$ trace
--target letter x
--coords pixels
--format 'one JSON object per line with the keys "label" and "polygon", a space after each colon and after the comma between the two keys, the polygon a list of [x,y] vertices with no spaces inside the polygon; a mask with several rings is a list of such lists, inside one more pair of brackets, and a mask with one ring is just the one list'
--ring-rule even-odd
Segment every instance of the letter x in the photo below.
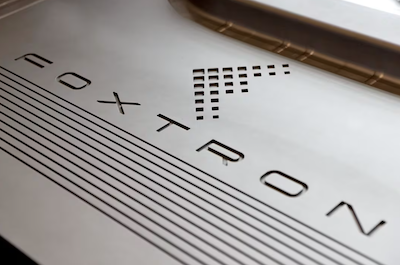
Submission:
{"label": "letter x", "polygon": [[113,93],[115,100],[116,101],[108,101],[100,100],[96,101],[99,103],[112,104],[117,104],[118,108],[119,108],[119,112],[124,115],[125,113],[122,105],[135,105],[140,106],[140,104],[139,103],[129,102],[121,102],[119,97],[118,93],[114,92]]}

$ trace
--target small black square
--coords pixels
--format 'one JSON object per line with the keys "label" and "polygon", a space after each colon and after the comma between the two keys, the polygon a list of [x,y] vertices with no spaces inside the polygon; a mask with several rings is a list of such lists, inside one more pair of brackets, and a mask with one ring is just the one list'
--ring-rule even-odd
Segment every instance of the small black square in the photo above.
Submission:
{"label": "small black square", "polygon": [[242,93],[247,93],[248,91],[248,89],[242,89],[242,91],[241,89]]}
{"label": "small black square", "polygon": [[275,76],[277,74],[274,72],[270,72],[269,75],[271,76]]}

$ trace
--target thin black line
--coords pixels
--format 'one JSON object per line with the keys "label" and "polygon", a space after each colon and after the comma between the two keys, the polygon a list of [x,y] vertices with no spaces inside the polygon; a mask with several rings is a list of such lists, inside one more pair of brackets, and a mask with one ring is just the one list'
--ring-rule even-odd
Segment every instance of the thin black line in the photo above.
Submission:
{"label": "thin black line", "polygon": [[[39,145],[66,160],[70,163],[84,171],[89,174],[95,178],[108,185],[119,192],[120,192],[137,203],[141,205],[152,212],[164,218],[181,229],[190,234],[204,243],[210,246],[224,254],[228,257],[237,262],[244,265],[244,263],[238,260],[216,246],[208,242],[192,232],[178,224],[169,218],[161,214],[150,207],[139,201],[130,195],[116,187],[104,180],[98,177],[93,173],[67,158],[61,155],[52,149],[36,140],[19,130],[4,121],[0,120],[0,122],[28,138],[29,139]],[[149,199],[153,202],[166,209],[178,216],[187,221],[201,230],[207,233],[212,236],[214,236],[207,232],[203,229],[194,224],[172,210],[143,194],[112,175],[101,169],[95,166],[91,163],[65,148],[28,127],[17,121],[6,114],[0,111],[0,113],[22,126],[35,133],[65,151],[89,164],[118,182],[142,195],[143,196]],[[262,261],[257,263],[262,264]]]}
{"label": "thin black line", "polygon": [[141,104],[140,103],[130,102],[120,102],[122,106],[123,105],[133,105],[140,106]]}
{"label": "thin black line", "polygon": [[[280,253],[281,252],[268,244],[248,233],[236,226],[217,216],[208,210],[189,200],[183,196],[169,189],[127,165],[126,165],[118,160],[75,136],[63,130],[44,119],[20,106],[1,95],[0,98],[4,99],[50,125],[99,152],[113,160],[138,174],[157,185],[165,189],[191,204],[192,204],[208,213],[216,218],[240,231],[251,238],[272,249]],[[257,252],[278,263],[280,263],[267,254],[223,229],[207,221],[211,225],[224,232]],[[197,197],[202,200],[202,198],[188,190],[164,177],[158,173],[151,170],[145,167],[139,163],[131,159],[130,160],[138,165],[143,167],[154,174],[162,178],[192,195]],[[130,176],[105,162],[95,157],[98,160],[131,179],[136,182],[153,191],[175,204],[176,203],[164,196],[153,190],[139,181],[130,177]],[[6,106],[0,103],[0,105],[15,113],[25,119],[42,128],[43,127]],[[0,89],[38,110],[43,111],[38,108],[1,88]],[[293,248],[282,242],[282,244],[304,256],[312,260],[313,259]],[[62,121],[47,113],[44,113],[47,115],[69,127],[69,125]],[[263,234],[281,243],[281,241],[260,230]],[[89,136],[82,132],[79,132],[82,134],[96,142],[100,143],[99,141]],[[202,219],[205,220],[198,215],[186,208],[179,206],[182,208]],[[206,202],[226,213],[226,211],[207,201]],[[119,154],[129,159],[128,157],[115,151]],[[233,217],[237,219],[234,215],[228,214]],[[246,224],[248,223],[239,219],[238,219]],[[247,224],[257,230],[254,226]],[[69,143],[67,140],[60,138],[61,139]],[[287,254],[282,253],[283,257]],[[46,131],[51,132],[46,129]],[[246,256],[251,257],[246,254]]]}
{"label": "thin black line", "polygon": [[157,116],[167,121],[171,124],[174,124],[182,128],[182,129],[189,130],[190,128],[178,122],[176,122],[176,121],[161,114],[158,114]]}
{"label": "thin black line", "polygon": [[[14,139],[27,147],[43,156],[75,176],[92,186],[99,190],[113,199],[145,218],[151,222],[161,227],[166,231],[180,239],[193,247],[203,253],[203,251],[196,246],[195,246],[187,240],[178,235],[162,225],[151,219],[131,206],[121,200],[103,189],[97,186],[63,165],[29,145],[20,140],[9,133],[0,128],[0,132],[1,131]],[[154,232],[149,228],[122,211],[106,202],[87,190],[84,190],[87,192],[108,205],[122,214],[127,218],[143,227],[144,228],[149,231],[163,239],[168,243],[175,247],[193,259],[202,264],[205,265],[207,264],[185,250],[177,246],[173,243]],[[19,150],[19,149],[5,140],[0,137],[0,140],[4,141],[8,144]],[[78,187],[83,188],[77,184]],[[207,253],[204,253],[207,257]],[[51,170],[48,166],[47,168]],[[220,262],[222,264],[226,264],[221,262]]]}
{"label": "thin black line", "polygon": [[[116,104],[118,102],[114,101],[109,101],[101,100],[97,100],[98,103],[112,104]],[[131,102],[120,102],[122,106],[123,105],[137,105],[137,106],[141,104],[137,103]]]}
{"label": "thin black line", "polygon": [[26,57],[23,59],[31,63],[40,68],[44,68],[44,66]]}
{"label": "thin black line", "polygon": [[117,93],[115,92],[113,92],[114,97],[116,101],[116,103],[118,107],[121,114],[125,114],[123,109],[123,105],[122,107],[121,102]]}
{"label": "thin black line", "polygon": [[[313,260],[313,259],[283,242],[251,224],[225,210],[218,206],[191,192],[161,175],[135,161],[131,158],[115,150],[101,142],[82,132],[44,111],[20,98],[1,88],[0,89],[25,103],[65,125],[70,127],[79,133],[108,148],[138,165],[146,169],[178,187],[188,192],[194,196],[210,204],[223,212],[244,223],[268,237],[273,239],[297,253],[309,259]],[[274,227],[261,220],[260,219],[240,210],[237,206],[234,206],[224,200],[219,198],[200,187],[199,187],[170,171],[139,155],[131,150],[124,148],[127,150],[159,167],[182,180],[194,186],[219,200],[252,217],[265,225],[282,234],[285,235],[301,245],[305,246],[328,259],[338,264],[340,263],[332,258],[318,251],[304,243],[294,238]],[[189,201],[190,203],[195,205],[226,223],[234,227],[243,233],[264,245],[272,249],[291,260],[298,262],[291,257],[261,240],[234,225],[227,222],[211,213],[207,210]],[[8,86],[41,104],[77,123],[89,130],[94,132],[120,146],[123,147],[118,143],[102,135],[90,128],[71,118],[49,106],[30,96],[16,88],[0,80],[0,82]],[[1,96],[0,96],[18,107],[26,110],[22,107]],[[110,157],[112,159],[128,168],[132,169],[114,158]],[[53,126],[51,123],[33,114],[35,116]],[[258,250],[253,247],[257,252],[266,255]],[[80,140],[84,144],[88,144]],[[177,194],[177,196],[182,197],[182,196]],[[93,148],[95,147],[88,145]]]}
{"label": "thin black line", "polygon": [[112,104],[116,104],[116,102],[115,101],[111,101],[97,100],[98,103]]}
{"label": "thin black line", "polygon": [[[188,192],[201,200],[205,201],[223,212],[244,223],[270,238],[271,238],[296,252],[310,259],[307,255],[297,250],[278,239],[270,235],[264,231],[252,225],[240,218],[232,214],[228,211],[219,207],[214,204],[178,185],[170,180],[137,162],[133,160],[129,157],[115,150],[101,142],[82,132],[44,111],[20,98],[1,88],[0,89],[24,102],[34,108],[73,129],[79,133],[108,148],[138,165],[161,177],[162,178]],[[338,264],[340,263],[332,258],[318,251],[304,243],[281,231],[261,220],[245,212],[222,199],[219,198],[200,187],[199,187],[170,171],[139,155],[131,150],[124,148],[138,156],[172,174],[184,181],[194,186],[219,200],[224,202],[243,213],[252,217],[267,226],[299,243],[313,250],[328,259]],[[90,128],[71,118],[49,106],[30,96],[16,88],[0,80],[0,82],[18,91],[28,97],[75,122],[87,129],[96,133],[114,143],[122,147],[122,145],[104,136]],[[272,249],[291,260],[297,262],[291,257],[273,247],[252,235],[246,232],[234,225],[230,224],[232,226],[257,241]],[[199,206],[192,202],[189,202],[206,211],[214,216],[216,216],[207,210]],[[228,224],[225,220],[218,217],[217,218]],[[14,103],[13,104],[20,108],[24,109],[24,108]],[[112,158],[115,161],[127,167],[127,166]],[[11,101],[1,96],[1,97],[12,103]],[[88,143],[82,142],[86,145]],[[32,90],[27,87],[27,89]],[[50,123],[44,120],[45,122]]]}
{"label": "thin black line", "polygon": [[[77,197],[99,211],[110,218],[136,235],[142,239],[155,247],[182,264],[186,265],[190,265],[179,258],[175,255],[171,253],[147,238],[131,228],[127,225],[120,221],[97,206],[87,200],[70,189],[64,186],[47,175],[26,162],[21,159],[12,153],[0,146],[0,149],[11,156],[48,179],[54,183]],[[1,137],[0,139],[4,142],[12,146],[20,152],[32,159],[38,163],[52,171],[79,188],[85,191],[91,195],[107,205],[111,208],[114,208],[109,205],[89,192],[83,188],[77,185],[57,172],[51,169],[28,154],[21,150],[15,147],[3,139]],[[162,239],[164,237],[154,234]],[[125,215],[118,210],[116,211],[123,215]],[[148,231],[153,234],[155,233],[150,230]]]}
{"label": "thin black line", "polygon": [[[268,204],[238,189],[231,185],[192,165],[179,158],[172,155],[158,147],[142,139],[102,118],[95,115],[90,112],[47,90],[11,71],[0,66],[0,68],[11,74],[40,89],[61,100],[95,118],[142,142],[163,153],[200,172],[208,176],[218,182],[263,205],[288,218],[321,235],[342,246],[367,259],[378,264],[383,265],[383,264],[370,257],[323,233],[296,219]],[[266,213],[252,205],[242,200],[219,188],[214,186],[203,179],[198,177],[191,173],[181,168],[159,156],[150,152],[142,147],[138,146],[132,142],[113,132],[78,114],[38,93],[24,85],[1,73],[0,74],[1,75],[14,82],[24,87],[45,98],[78,116],[111,133],[123,140],[146,152],[172,166],[211,186],[225,194],[241,202],[256,211],[269,217],[285,226],[331,250],[332,251],[358,264],[361,264],[347,255],[338,251],[320,241],[289,225]]]}
{"label": "thin black line", "polygon": [[15,61],[16,61],[22,58],[26,59],[28,56],[32,56],[38,58],[43,61],[49,64],[52,64],[53,62],[43,57],[33,53],[30,53],[26,54],[15,59]]}
{"label": "thin black line", "polygon": [[160,132],[172,125],[173,124],[169,122],[169,123],[166,124],[158,129],[157,128],[157,132]]}

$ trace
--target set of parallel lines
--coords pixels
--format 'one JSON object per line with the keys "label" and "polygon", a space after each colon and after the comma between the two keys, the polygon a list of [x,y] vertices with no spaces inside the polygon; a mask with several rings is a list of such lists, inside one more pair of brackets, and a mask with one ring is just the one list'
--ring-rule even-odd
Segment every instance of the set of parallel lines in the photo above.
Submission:
{"label": "set of parallel lines", "polygon": [[[139,201],[132,196],[121,190],[109,183],[98,177],[93,173],[58,153],[52,149],[29,136],[7,123],[0,120],[0,122],[17,132],[56,155],[64,159],[70,163],[84,171],[101,182],[112,187],[116,191],[121,193],[150,211],[153,212],[176,226],[194,237],[207,244],[224,254],[236,262],[243,265],[244,263],[238,260],[216,246],[207,242],[203,239],[187,229],[165,216],[155,211],[150,207]],[[74,175],[98,189],[125,206],[151,222],[157,225],[196,249],[210,257],[221,264],[227,264],[221,261],[200,249],[192,243],[177,234],[156,221],[153,220],[124,202],[117,198],[113,195],[105,191],[89,181],[86,180],[57,162],[20,140],[6,131],[0,128],[1,131],[17,141],[37,152],[51,161],[65,169]],[[74,156],[74,153],[64,148],[40,134],[31,130],[32,133],[35,133],[56,145]],[[139,193],[139,192],[108,173],[103,171],[103,173],[124,185],[125,185]],[[166,209],[167,208],[154,200],[146,196],[150,200]],[[22,125],[22,124],[0,111],[0,113],[9,118]],[[180,215],[169,209],[169,210],[189,222],[189,221]],[[75,155],[75,156],[89,164],[91,163]],[[30,129],[25,126],[25,128]],[[97,168],[101,171],[101,169]]]}
{"label": "set of parallel lines", "polygon": [[[26,103],[27,103],[27,102],[26,101]],[[28,102],[28,104],[29,104],[29,103]],[[60,114],[61,114],[61,113],[60,112]],[[256,227],[256,229],[257,229],[257,228]]]}
{"label": "set of parallel lines", "polygon": [[[251,238],[276,251],[284,256],[289,259],[295,261],[293,258],[280,251],[274,247],[266,243],[261,239],[254,236],[240,228],[223,220],[210,211],[192,202],[188,201],[185,197],[178,194],[174,193],[178,196],[203,210],[226,223],[232,226],[238,230],[242,232]],[[237,218],[233,215],[227,211],[215,205],[210,202],[205,200],[199,196],[176,184],[168,180],[170,182],[177,186],[194,195],[195,197],[203,200],[214,206],[222,211],[239,220],[244,222],[251,227],[282,244],[296,252],[312,260],[312,258],[300,252],[278,239],[254,226],[242,220]],[[103,152],[95,147],[90,145],[86,142],[79,138],[73,135],[66,132],[50,123],[46,120],[40,117],[18,105],[14,104],[17,107],[21,108],[31,114],[52,126],[60,130],[84,144],[90,147],[103,154],[124,166],[140,174],[140,173],[135,170],[127,165],[122,163],[111,156]],[[25,101],[17,96],[12,95],[17,98],[26,104],[38,110],[60,122],[65,125],[70,126],[69,125],[55,117],[45,112],[41,109]],[[130,158],[107,146],[90,136],[82,132],[80,133],[102,145],[107,147],[116,152],[120,155],[143,167],[143,166]],[[230,234],[231,236],[249,247],[254,248],[251,244],[245,242],[234,235]],[[273,260],[273,258],[268,255],[261,249],[256,249],[257,252]],[[167,179],[163,176],[155,172],[148,168],[145,168],[148,170],[162,178]],[[230,233],[223,229],[224,228],[217,227],[220,230],[226,233]],[[11,109],[3,105],[4,107],[13,112],[16,112]],[[184,210],[194,213],[187,208]],[[49,107],[50,108],[55,111],[62,115],[63,114]],[[128,177],[130,176],[122,172],[120,172]],[[24,94],[29,97],[29,96],[22,92],[17,89],[15,89]],[[2,96],[1,97],[8,101],[10,101]],[[21,117],[27,119],[22,114]],[[300,262],[296,261],[298,264],[302,264]],[[119,171],[119,170],[114,167],[115,170]],[[316,260],[315,263],[320,264]],[[8,92],[0,88],[2,90],[8,93]],[[155,184],[159,185],[158,183],[154,182]],[[194,214],[198,217],[201,216]],[[211,225],[215,226],[215,225],[210,223]],[[35,99],[35,101],[40,102]],[[73,129],[77,131],[74,127]],[[107,162],[101,161],[103,163]],[[1,83],[5,82],[0,81]],[[170,172],[168,173],[175,174]],[[180,206],[179,204],[176,206]],[[275,262],[279,263],[278,261]]]}
{"label": "set of parallel lines", "polygon": [[[0,128],[0,131],[27,147],[36,152],[42,156],[88,184],[92,186],[116,201],[121,204],[143,217],[149,221],[157,225],[174,236],[178,238],[184,242],[190,245],[195,249],[221,264],[227,264],[213,257],[209,254],[205,252],[197,246],[185,239],[180,236],[166,227],[158,223],[145,215],[120,199],[82,177],[72,170],[68,168],[26,143],[17,138],[10,133]],[[206,265],[206,263],[199,258],[195,256],[189,252],[178,246],[174,243],[161,235],[154,232],[146,225],[136,220],[130,216],[126,213],[107,202],[103,199],[91,192],[86,189],[85,191],[95,198],[101,201],[130,220],[137,224],[146,230],[151,232],[155,235],[181,251],[188,256],[195,260],[201,264]],[[0,137],[0,140],[6,143],[11,146],[18,151],[22,152],[22,150],[17,147],[6,140]],[[50,170],[67,180],[69,179],[50,167],[46,167]],[[73,181],[71,181],[74,185],[81,189],[85,189],[82,186]],[[31,156],[29,157],[40,163],[39,160],[35,159]],[[95,178],[102,181],[102,178]],[[54,152],[56,155],[60,155]]]}
{"label": "set of parallel lines", "polygon": [[[278,242],[282,244],[296,252],[304,256],[305,254],[299,252],[280,240],[273,237],[271,235],[266,233],[258,228],[235,216],[225,210],[220,208],[221,207],[215,206],[218,208],[229,215],[245,223],[254,229],[269,237],[274,239]],[[283,253],[274,247],[270,245],[266,245],[263,241],[246,232],[235,226],[235,228],[240,230],[254,239],[281,254],[291,260],[293,260],[293,258],[292,258],[284,253]],[[96,140],[89,136],[89,135],[86,134],[84,135],[99,143],[118,153],[128,159],[131,160],[137,164],[137,162],[136,162],[108,146],[105,145],[97,140]],[[21,100],[26,104],[30,105],[35,108],[47,115],[51,116],[47,113],[25,101],[19,98]],[[322,253],[320,253],[321,255],[337,264],[342,264],[337,261],[334,260],[327,256]],[[96,132],[84,125],[76,121],[74,121],[86,128],[100,135],[100,134]],[[64,114],[48,106],[46,107],[48,107],[59,114],[66,116]],[[69,125],[62,121],[52,116],[50,117],[52,117],[62,123],[68,126],[70,126]],[[26,95],[26,96],[30,97],[30,96],[15,88],[13,89],[15,89],[21,93]],[[46,105],[37,100],[33,98],[32,99],[34,100],[46,106]],[[200,197],[194,194],[197,198],[204,200]],[[114,159],[116,158],[109,157],[117,162],[120,162]],[[311,260],[313,260],[313,259],[307,256],[305,256]],[[69,119],[73,120],[72,118],[65,116]],[[260,249],[259,252],[265,254]],[[213,204],[211,202],[207,201],[209,204]],[[263,223],[270,227],[269,225],[264,222]],[[203,208],[204,211],[210,212]],[[72,128],[78,132],[80,132],[74,128]],[[227,202],[224,202],[231,205],[232,206],[234,206]],[[319,264],[321,264],[315,261],[314,261],[315,263]],[[7,85],[9,85],[1,81],[0,82],[1,82]],[[173,175],[175,173],[169,172]],[[316,249],[315,252],[319,253]],[[114,142],[119,145],[121,144]],[[297,243],[304,244],[300,242],[299,242]],[[82,143],[84,143],[85,144],[86,143],[82,141]],[[297,261],[299,264],[302,264]],[[189,183],[193,185],[193,184],[189,182]],[[211,195],[210,193],[205,191]],[[211,213],[213,216],[214,214]],[[275,230],[277,229],[272,228]],[[281,232],[282,234],[282,231],[278,231]],[[160,177],[162,177],[161,174]],[[312,249],[311,246],[310,249]],[[236,208],[238,207],[233,207]]]}
{"label": "set of parallel lines", "polygon": [[[138,145],[118,134],[100,125],[92,120],[85,117],[42,95],[11,78],[2,74],[0,74],[10,80],[26,88],[40,96],[45,98],[50,101],[96,126],[108,132],[132,145],[174,167],[197,179],[197,180],[242,203],[254,210],[289,228],[307,238],[323,246],[337,254],[357,264],[362,264],[349,256],[314,238],[294,227],[263,211],[249,203],[214,185],[186,170],[181,168],[159,156]],[[206,175],[218,182],[246,197],[249,198],[297,223],[338,244],[374,263],[381,264],[377,261],[354,249],[324,234],[286,214],[258,199],[253,197],[207,173],[166,152],[159,148],[139,138],[134,135],[91,113],[45,89],[35,84],[24,78],[17,75],[2,67],[0,67],[2,69],[13,75],[18,77],[44,91],[95,118],[148,145],[157,150]],[[256,217],[244,211],[242,212],[268,226],[268,224]],[[298,240],[285,233],[282,231],[276,230],[278,231],[295,241],[299,242]],[[157,166],[160,166],[153,162],[137,154],[140,157]],[[241,209],[232,205],[232,207],[240,211],[243,211]],[[133,152],[133,151],[123,146],[121,147],[127,150]],[[321,255],[327,257],[322,253],[321,253],[310,247]],[[220,200],[222,199],[210,194]]]}
{"label": "set of parallel lines", "polygon": [[[18,105],[6,98],[2,96],[0,96],[3,100],[4,99],[34,116],[62,131],[72,137],[84,144],[86,144],[84,141],[77,137],[72,135],[53,125],[49,122],[33,113]],[[246,242],[229,232],[224,229],[213,224],[209,222],[208,223],[221,231],[226,233],[235,239],[249,247],[254,249],[252,245]],[[253,257],[245,253],[240,249],[225,241],[222,242],[233,248],[240,253],[244,254],[245,256],[259,264],[264,264],[263,262],[253,258]],[[297,261],[287,255],[283,253],[279,250],[265,243],[259,239],[255,239],[267,247],[269,247],[276,251],[291,260],[292,260],[298,264],[304,264]],[[1,106],[18,115],[22,118],[28,120],[34,124],[43,128],[43,127],[34,122],[23,115],[18,113],[12,109],[0,103]],[[283,264],[266,253],[260,249],[255,249],[257,252],[279,264]],[[185,208],[175,202],[176,206],[180,207],[205,221],[207,221],[199,215],[195,213],[187,208]],[[192,202],[188,201],[192,204],[212,215],[217,218],[221,219],[210,211]],[[253,238],[255,238],[245,231],[235,225],[231,225],[231,226]],[[11,94],[13,96],[24,102],[26,104],[40,111],[41,110],[27,102],[16,96]],[[112,157],[101,151],[92,146],[88,145],[89,146],[97,151],[102,153],[112,159]],[[167,190],[174,193],[174,194],[187,201],[186,198],[169,189]],[[127,177],[131,178],[130,176],[114,167],[112,168],[117,171],[123,174]],[[15,121],[17,121],[6,114],[2,113],[2,114]],[[145,177],[146,177],[132,168],[130,169]],[[9,92],[0,88],[0,90],[10,94]],[[75,145],[75,147],[82,151],[84,150]],[[161,177],[163,177],[156,172],[152,172]],[[63,122],[54,117],[51,117],[56,119],[60,122],[64,123]],[[131,179],[140,184],[144,185],[136,181],[137,180]],[[229,225],[230,224],[223,220],[222,221]],[[85,135],[86,137],[91,138],[89,135]],[[28,128],[21,123],[20,124],[26,128]],[[66,140],[61,138],[59,139],[64,141]],[[101,161],[99,162],[106,163],[105,161]],[[164,195],[163,198],[168,199]],[[222,240],[218,236],[217,239]],[[57,135],[52,133],[52,134],[57,137]],[[125,165],[124,166],[129,168],[129,166]],[[161,193],[156,192],[161,196]],[[51,133],[48,129],[47,132]],[[117,161],[115,158],[112,160]],[[153,184],[159,184],[155,182]],[[68,142],[69,144],[73,143]],[[166,187],[161,186],[162,188]],[[191,191],[186,190],[187,192]],[[44,113],[48,115],[50,114]],[[42,146],[46,148],[48,147]],[[130,195],[124,194],[128,196]],[[108,166],[112,167],[111,165]]]}
{"label": "set of parallel lines", "polygon": [[[73,146],[81,151],[105,164],[144,187],[176,205],[177,206],[187,211],[211,225],[217,228],[219,228],[199,215],[175,202],[160,193],[140,182],[134,179],[127,174],[116,168],[106,162],[96,158],[88,152],[68,141],[56,134],[46,129],[42,126],[38,124],[12,109],[0,103],[1,106],[37,126],[63,141]],[[148,199],[170,211],[186,221],[207,233],[208,232],[181,215],[168,208],[146,195],[116,178],[88,161],[75,155],[74,152],[68,150],[43,135],[31,130],[33,132],[47,140],[71,154],[106,174],[115,180],[147,198]],[[215,235],[211,235],[225,244],[259,264],[264,264],[263,262],[258,260],[247,254],[240,249],[234,246],[225,240],[222,239]],[[38,144],[54,153],[54,150],[53,150],[13,127],[11,127],[20,133]],[[10,116],[0,111],[0,113],[22,126],[30,130],[30,128],[22,123],[16,120]],[[66,160],[96,178],[97,178],[94,174],[85,169],[68,159],[63,157]],[[212,246],[240,264],[245,264],[230,255],[230,254],[220,250],[217,246]],[[81,139],[53,125],[54,127],[81,142],[84,143]],[[34,116],[51,125],[52,124],[22,107],[20,108]],[[116,188],[120,192],[131,199],[141,204],[131,196],[124,192]],[[183,199],[185,199],[184,197],[169,189],[163,186],[159,185]],[[111,158],[111,156],[92,146],[88,145],[97,151]],[[227,231],[220,229],[221,231],[226,233],[232,237],[241,240]],[[146,178],[146,176],[132,168],[130,169],[134,172],[141,175]],[[15,103],[2,96],[0,97],[17,106]],[[196,237],[193,233],[182,227],[180,228]],[[167,217],[166,219],[179,226]],[[0,122],[9,126],[11,126],[2,121]],[[100,179],[103,182],[108,185],[110,184]],[[278,264],[283,264],[277,261],[276,261]],[[250,247],[252,245],[246,244]],[[158,183],[154,182],[152,183],[156,184]],[[264,256],[268,257],[270,256],[266,255]],[[129,168],[126,164],[125,166]],[[203,239],[202,241],[206,243]],[[24,102],[28,104],[30,103]]]}
{"label": "set of parallel lines", "polygon": [[[0,150],[1,150],[36,172],[40,174],[58,186],[64,189],[78,198],[85,202],[89,205],[114,221],[148,243],[182,264],[187,265],[191,265],[180,258],[166,249],[141,234],[114,216],[93,203],[86,199],[70,188],[69,188],[55,180],[47,174],[28,163],[23,159],[15,155],[15,152],[11,152],[0,146]],[[68,182],[79,188],[88,194],[92,195],[89,191],[77,185],[73,182],[59,173],[20,149],[11,144],[0,137],[0,140],[9,145],[19,152],[56,174],[60,176]],[[100,198],[93,196],[103,203],[107,205],[111,208],[113,207],[110,206]],[[117,209],[113,209],[122,215],[125,214]],[[151,230],[147,230],[151,233],[154,234]],[[164,239],[163,236],[159,238]],[[168,240],[165,241],[168,242]]]}
{"label": "set of parallel lines", "polygon": [[[302,263],[292,258],[276,248],[272,246],[267,244],[260,239],[252,235],[240,228],[232,224],[227,223],[227,224],[232,226],[247,235],[259,242],[284,256],[289,259],[297,263],[298,264],[302,264]],[[265,232],[241,219],[237,218],[236,218],[245,223],[254,229],[273,239],[296,252],[301,255],[304,256],[312,261],[317,264],[321,264],[310,257],[298,251],[297,250],[278,239]],[[44,113],[45,114],[50,116],[49,114],[36,107],[29,103],[14,95],[13,96],[17,98],[26,104]],[[215,214],[204,208],[197,205],[192,202],[191,203],[196,206],[197,206],[201,209],[218,218]],[[53,126],[55,126],[51,124],[46,120],[24,109],[24,110],[28,112],[47,123]],[[231,234],[231,236],[250,247],[252,247],[251,245],[247,243],[235,236]],[[117,162],[119,162],[112,157],[99,150],[92,146],[90,146],[90,147],[95,149],[100,152]],[[221,207],[215,206],[232,217],[236,217],[231,214],[225,210],[220,208]],[[66,132],[64,133],[66,133],[78,140],[87,145],[87,143],[76,137]],[[262,250],[257,248],[257,252],[266,256],[266,253]],[[69,125],[60,120],[52,116],[51,117],[68,126]],[[98,141],[92,138],[92,137],[81,132],[83,134],[87,137],[90,138],[95,141],[98,142]],[[228,232],[220,227],[216,227],[219,229],[226,233]],[[15,112],[14,111],[5,106],[3,107],[5,107],[11,111]],[[178,195],[180,198],[185,199],[185,198],[179,195]],[[22,108],[22,107],[15,104],[17,107]],[[124,166],[129,168],[129,166],[123,164]],[[157,173],[153,172],[161,177],[163,177]],[[202,198],[196,195],[195,196],[200,199]],[[211,202],[207,201],[208,203],[213,205],[214,206]],[[272,257],[268,256],[270,259],[274,259]],[[21,117],[26,119],[22,114]],[[16,89],[20,92],[24,94],[23,92]],[[189,208],[184,210],[189,211]],[[2,89],[4,91],[7,93],[10,93],[8,92]],[[55,127],[59,130],[61,128]],[[0,97],[2,98],[7,99],[1,96]],[[130,158],[126,157],[130,160],[132,160]],[[64,114],[60,113],[58,113],[62,115]],[[118,151],[114,150],[112,150],[116,152]],[[121,154],[119,154],[123,156],[125,155]],[[100,161],[104,163],[106,162],[102,161]],[[276,261],[274,261],[278,263],[280,262]],[[29,96],[25,94],[25,95],[29,97]],[[57,112],[57,111],[53,109],[53,110]],[[131,168],[131,170],[135,170],[133,169]],[[0,82],[5,83],[1,81],[0,81]],[[154,183],[157,184],[159,183]]]}

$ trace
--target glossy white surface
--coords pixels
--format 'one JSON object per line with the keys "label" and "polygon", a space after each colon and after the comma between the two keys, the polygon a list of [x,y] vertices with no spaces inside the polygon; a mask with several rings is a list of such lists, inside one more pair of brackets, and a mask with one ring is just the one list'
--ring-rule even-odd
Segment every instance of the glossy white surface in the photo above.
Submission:
{"label": "glossy white surface", "polygon": [[[388,42],[395,44],[400,45],[400,34],[398,34],[400,27],[400,17],[396,16],[398,8],[393,7],[399,3],[393,3],[389,4],[390,0],[380,1],[367,1],[357,0],[357,4],[341,0],[306,0],[302,1],[280,0],[239,0],[246,1],[255,2],[276,7],[296,14],[314,19],[321,22],[329,24]],[[379,10],[385,9],[385,13]],[[387,13],[390,8],[391,12]]]}
{"label": "glossy white surface", "polygon": [[378,10],[386,12],[392,14],[400,15],[400,5],[399,1],[395,0],[383,0],[379,1],[371,0],[344,0],[346,1],[364,6]]}

